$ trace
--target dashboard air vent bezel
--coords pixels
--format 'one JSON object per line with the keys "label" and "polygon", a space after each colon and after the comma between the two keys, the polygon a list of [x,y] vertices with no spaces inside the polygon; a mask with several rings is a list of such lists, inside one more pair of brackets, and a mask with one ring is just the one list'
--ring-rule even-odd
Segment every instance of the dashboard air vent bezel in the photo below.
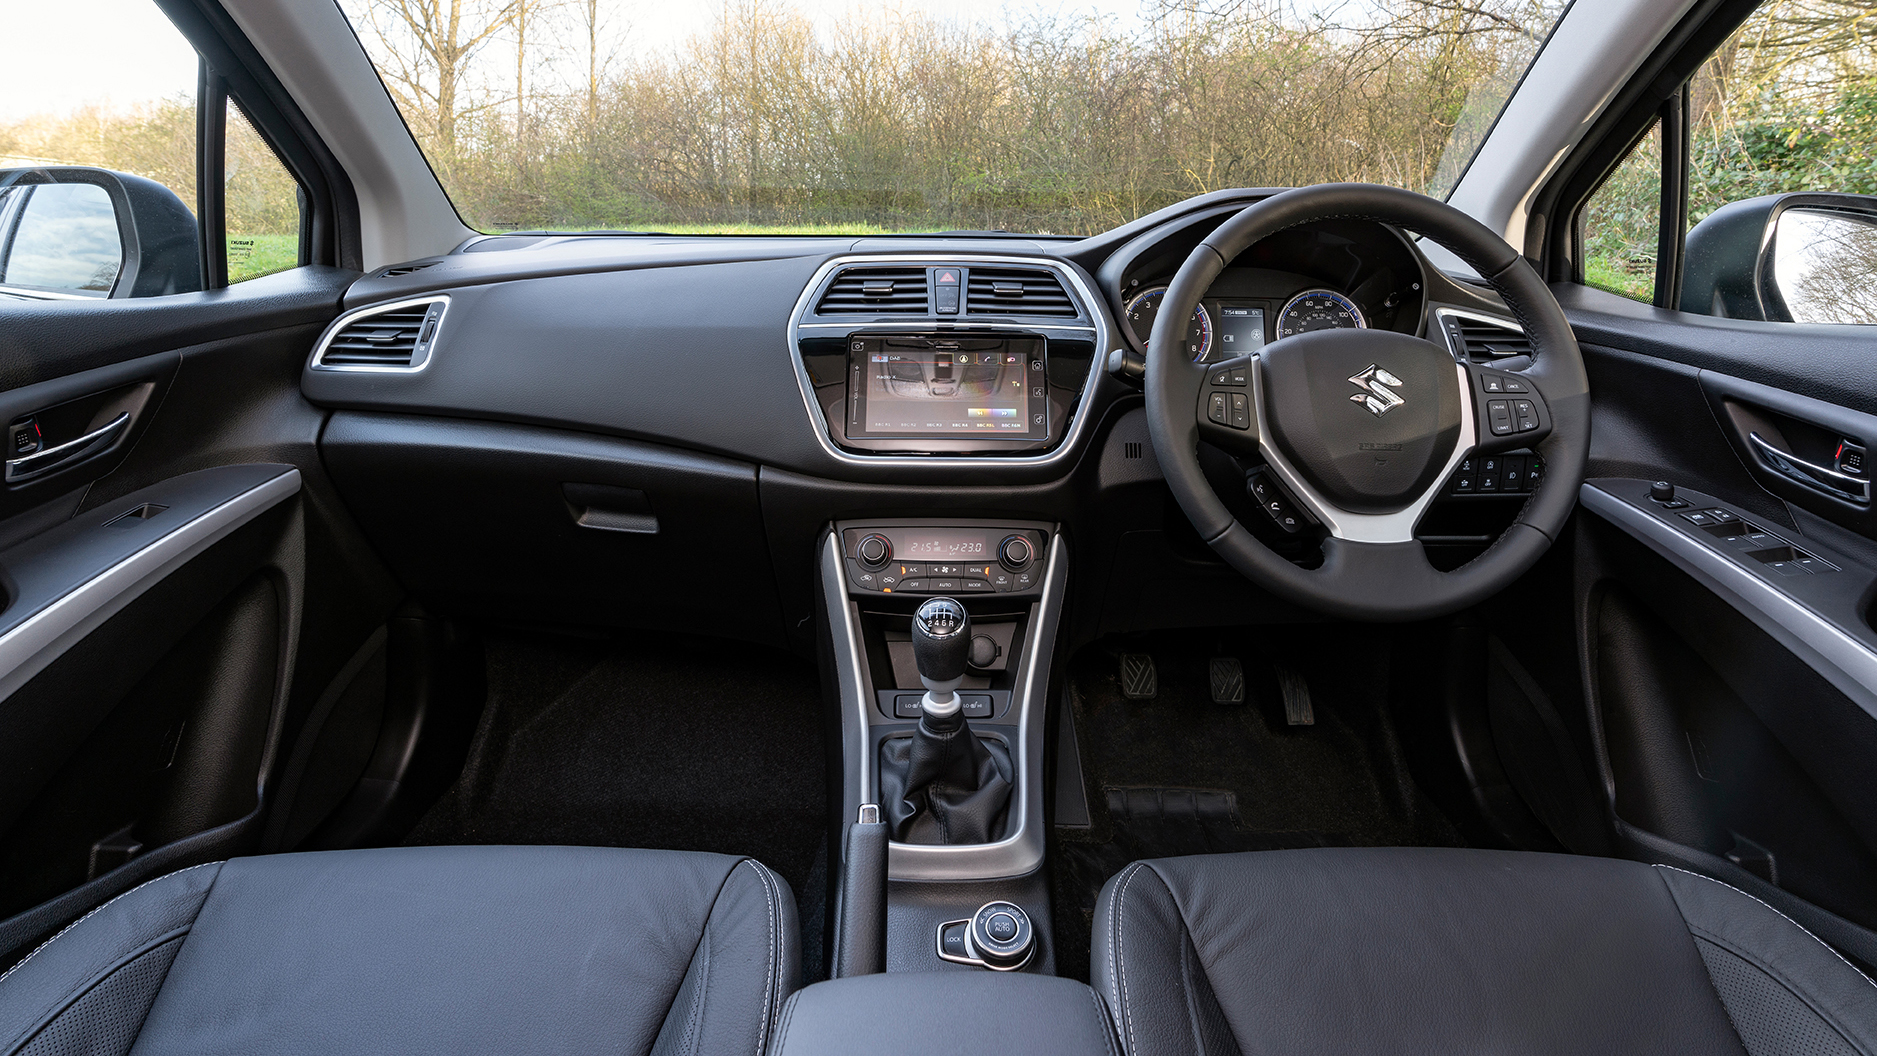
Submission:
{"label": "dashboard air vent bezel", "polygon": [[[450,297],[440,294],[370,306],[345,313],[331,324],[316,345],[309,364],[312,370],[363,373],[413,374],[423,370],[429,363],[446,321]],[[372,320],[383,316],[397,316],[397,323],[376,325],[379,331],[391,330],[414,331],[409,340],[409,357],[402,362],[392,359],[378,360],[350,357],[369,350],[365,347],[347,347],[344,343],[353,328],[373,328]],[[371,341],[370,346],[392,347],[394,343],[402,345],[402,339],[394,338],[383,342]],[[334,361],[335,354],[346,357]]]}

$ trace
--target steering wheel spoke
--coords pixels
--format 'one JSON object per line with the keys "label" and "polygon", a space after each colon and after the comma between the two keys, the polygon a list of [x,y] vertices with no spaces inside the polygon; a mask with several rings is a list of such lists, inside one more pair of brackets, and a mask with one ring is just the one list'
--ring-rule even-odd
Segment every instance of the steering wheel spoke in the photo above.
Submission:
{"label": "steering wheel spoke", "polygon": [[1196,421],[1200,438],[1231,453],[1245,455],[1255,454],[1260,445],[1261,429],[1254,384],[1257,362],[1256,353],[1202,366],[1205,374],[1197,396]]}

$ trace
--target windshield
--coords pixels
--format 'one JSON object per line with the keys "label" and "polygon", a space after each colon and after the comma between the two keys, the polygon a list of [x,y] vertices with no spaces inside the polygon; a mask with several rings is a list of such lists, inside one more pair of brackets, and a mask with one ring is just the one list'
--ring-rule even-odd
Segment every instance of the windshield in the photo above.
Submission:
{"label": "windshield", "polygon": [[600,0],[340,0],[464,222],[481,231],[625,229],[681,233],[863,233],[974,230],[1063,235],[1093,234],[1208,190],[1354,180],[1391,184],[1444,197],[1459,178],[1564,7],[1553,0],[1361,0],[1313,5],[1288,0],[1097,0],[1085,7],[1020,0],[740,0],[716,5]]}

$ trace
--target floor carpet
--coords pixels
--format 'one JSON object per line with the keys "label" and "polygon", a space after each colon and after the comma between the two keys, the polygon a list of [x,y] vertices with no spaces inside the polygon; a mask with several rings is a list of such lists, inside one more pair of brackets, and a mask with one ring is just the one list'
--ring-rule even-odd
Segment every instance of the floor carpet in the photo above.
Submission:
{"label": "floor carpet", "polygon": [[[1462,845],[1461,836],[1411,779],[1387,709],[1388,648],[1359,639],[1376,631],[1335,626],[1151,635],[1084,648],[1072,662],[1070,691],[1092,822],[1088,828],[1059,827],[1052,832],[1052,886],[1060,972],[1086,979],[1089,941],[1097,896],[1104,881],[1134,860],[1181,855],[1320,846]],[[1124,698],[1118,671],[1120,653],[1153,655],[1158,676],[1157,693],[1148,701]],[[1213,704],[1209,662],[1215,657],[1237,658],[1245,674],[1244,704]],[[1279,682],[1280,664],[1308,684],[1315,725],[1289,726]]]}
{"label": "floor carpet", "polygon": [[406,837],[407,844],[550,844],[699,850],[748,855],[773,868],[794,887],[803,927],[805,976],[818,977],[826,880],[825,839],[827,789],[821,696],[814,666],[784,653],[712,640],[651,635],[605,642],[494,630],[485,635],[489,696],[463,775]]}

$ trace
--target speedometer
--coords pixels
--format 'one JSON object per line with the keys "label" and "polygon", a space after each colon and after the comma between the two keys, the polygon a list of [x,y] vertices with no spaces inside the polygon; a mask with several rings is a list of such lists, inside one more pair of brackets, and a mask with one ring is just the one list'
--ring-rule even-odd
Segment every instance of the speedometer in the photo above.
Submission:
{"label": "speedometer", "polygon": [[[1126,313],[1130,325],[1144,348],[1148,345],[1155,320],[1167,290],[1167,286],[1155,286],[1142,291],[1127,302]],[[1213,340],[1212,320],[1202,304],[1197,309],[1188,327],[1184,342],[1184,352],[1195,362],[1204,362],[1210,353]]]}
{"label": "speedometer", "polygon": [[1366,322],[1358,306],[1348,297],[1327,289],[1312,289],[1298,294],[1289,300],[1280,311],[1276,325],[1278,339],[1312,331],[1337,328],[1366,328]]}

